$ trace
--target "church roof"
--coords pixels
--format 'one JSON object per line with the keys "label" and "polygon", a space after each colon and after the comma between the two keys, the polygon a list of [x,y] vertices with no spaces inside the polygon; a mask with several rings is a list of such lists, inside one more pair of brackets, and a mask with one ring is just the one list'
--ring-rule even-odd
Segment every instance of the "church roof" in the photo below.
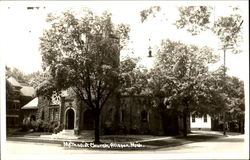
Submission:
{"label": "church roof", "polygon": [[38,107],[38,97],[35,98],[21,108],[22,109],[37,109]]}
{"label": "church roof", "polygon": [[35,93],[35,89],[33,87],[27,86],[22,86],[21,90],[20,90],[23,96],[24,95],[25,96],[34,97]]}

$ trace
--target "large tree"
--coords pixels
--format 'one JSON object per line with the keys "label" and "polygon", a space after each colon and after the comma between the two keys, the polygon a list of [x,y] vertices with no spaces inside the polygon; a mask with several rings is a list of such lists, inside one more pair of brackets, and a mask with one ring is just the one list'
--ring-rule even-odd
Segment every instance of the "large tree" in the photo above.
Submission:
{"label": "large tree", "polygon": [[151,74],[151,78],[149,81],[149,85],[151,89],[154,96],[159,97],[160,101],[157,103],[162,103],[163,101],[175,109],[180,110],[183,115],[184,132],[184,136],[187,136],[187,116],[189,116],[190,111],[197,111],[201,113],[207,113],[209,109],[208,106],[210,96],[207,82],[210,78],[210,74],[208,69],[208,65],[217,61],[218,57],[214,55],[211,49],[207,47],[200,48],[196,46],[192,45],[188,45],[178,42],[167,40],[163,40],[161,46],[161,47],[157,54],[156,61],[156,67],[152,70]]}
{"label": "large tree", "polygon": [[81,14],[76,14],[72,11],[68,11],[57,15],[51,14],[48,15],[47,21],[50,25],[50,27],[44,31],[44,33],[41,39],[41,51],[43,63],[43,68],[48,70],[57,89],[65,89],[72,88],[76,94],[86,105],[92,109],[95,118],[95,142],[100,143],[99,132],[99,120],[101,111],[108,99],[117,91],[119,71],[119,62],[120,50],[125,44],[128,38],[129,26],[123,24],[115,25],[112,22],[110,13],[105,12],[100,16],[96,15],[88,9],[84,9]]}
{"label": "large tree", "polygon": [[[224,82],[227,80],[226,75],[226,67],[225,62],[226,52],[231,49],[232,53],[241,53],[240,45],[243,39],[242,38],[243,32],[242,34],[244,20],[240,13],[240,8],[236,7],[229,6],[227,9],[231,10],[229,14],[224,16],[217,15],[218,8],[210,6],[183,6],[178,8],[179,10],[179,17],[174,24],[179,29],[185,29],[194,36],[199,34],[204,31],[210,31],[210,33],[215,35],[215,39],[217,37],[220,43],[214,48],[218,49],[223,50],[224,54],[224,64],[222,72],[223,79],[222,82]],[[221,84],[220,91],[217,89],[213,91],[213,95],[217,98],[219,98],[217,102],[221,102],[221,113],[225,112],[227,107],[225,101],[220,101],[221,97],[226,94],[226,88],[221,88],[222,86],[226,86],[226,84],[220,83]],[[141,19],[144,20],[153,15],[154,18],[155,12],[160,12],[160,9],[155,10],[151,11],[152,7],[141,12],[149,14],[141,14]],[[224,134],[226,134],[225,125],[224,126]],[[226,122],[226,119],[223,121]],[[216,80],[220,81],[219,79]]]}

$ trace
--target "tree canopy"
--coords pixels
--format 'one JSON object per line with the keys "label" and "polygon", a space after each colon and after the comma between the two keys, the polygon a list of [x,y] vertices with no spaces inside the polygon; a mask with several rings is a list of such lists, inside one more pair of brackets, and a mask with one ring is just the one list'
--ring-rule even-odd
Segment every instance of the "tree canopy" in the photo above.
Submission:
{"label": "tree canopy", "polygon": [[127,57],[126,59],[121,61],[120,66],[120,73],[119,77],[120,81],[119,91],[121,95],[133,96],[142,95],[148,95],[149,91],[148,90],[148,80],[149,72],[147,69],[140,66],[137,66],[137,64],[139,60],[138,58],[131,58]]}
{"label": "tree canopy", "polygon": [[153,6],[147,9],[145,9],[140,12],[141,22],[142,23],[147,20],[150,16],[156,17],[156,14],[161,11],[161,7],[159,6]]}
{"label": "tree canopy", "polygon": [[204,100],[208,96],[206,91],[205,84],[209,76],[208,64],[214,63],[218,60],[218,56],[214,55],[212,49],[207,47],[199,48],[193,45],[186,45],[180,42],[176,42],[168,40],[164,40],[162,43],[161,48],[158,52],[156,59],[156,67],[152,70],[151,81],[150,79],[152,89],[155,95],[162,97],[167,97],[169,102],[172,102],[172,104],[180,103],[181,104],[176,106],[183,106],[183,103],[190,103],[189,105],[195,106],[199,107],[203,97]]}
{"label": "tree canopy", "polygon": [[180,29],[184,28],[188,31],[193,35],[197,35],[197,34],[210,28],[210,19],[212,8],[213,7],[201,6],[189,6],[185,7],[179,7],[180,19],[176,21],[175,25]]}
{"label": "tree canopy", "polygon": [[26,84],[28,83],[28,79],[26,74],[22,71],[17,68],[13,67],[9,68],[11,67],[6,66],[5,69],[6,67],[6,78],[9,79],[7,78],[11,77],[15,78],[18,82]]}
{"label": "tree canopy", "polygon": [[166,105],[170,105],[172,109],[178,110],[183,114],[184,134],[185,136],[187,134],[187,130],[186,121],[187,117],[191,111],[196,111],[202,113],[208,113],[209,107],[210,97],[209,88],[210,86],[208,82],[210,81],[211,75],[208,69],[208,64],[214,63],[218,60],[218,56],[216,56],[211,48],[205,47],[200,48],[194,45],[187,45],[182,43],[169,40],[163,40],[160,48],[156,56],[156,64],[150,73],[149,86],[150,90],[152,91],[153,97],[158,97],[159,101],[157,106],[162,106],[162,102]]}

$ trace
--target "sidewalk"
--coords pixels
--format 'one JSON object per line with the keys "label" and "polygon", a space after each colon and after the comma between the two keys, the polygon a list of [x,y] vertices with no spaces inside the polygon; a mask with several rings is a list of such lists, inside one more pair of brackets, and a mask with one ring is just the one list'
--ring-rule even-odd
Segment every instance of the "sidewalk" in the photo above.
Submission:
{"label": "sidewalk", "polygon": [[[100,137],[102,143],[107,144],[116,143],[121,144],[138,143],[144,146],[145,147],[139,148],[133,148],[133,150],[138,150],[145,149],[143,150],[151,149],[155,149],[171,147],[178,146],[190,143],[208,141],[215,141],[231,136],[236,135],[240,135],[238,134],[228,133],[228,136],[223,136],[221,132],[213,131],[195,131],[191,133],[186,137],[178,136],[169,137],[165,136],[142,135],[105,135]],[[38,143],[46,143],[63,144],[63,142],[85,143],[85,142],[89,143],[93,142],[94,139],[92,137],[88,137],[84,138],[82,137],[79,139],[71,139],[73,140],[67,139],[68,140],[62,139],[54,139],[42,137],[39,136],[39,134],[35,133],[33,135],[29,133],[29,134],[22,136],[16,136],[8,137],[7,140],[8,141],[33,142]]]}

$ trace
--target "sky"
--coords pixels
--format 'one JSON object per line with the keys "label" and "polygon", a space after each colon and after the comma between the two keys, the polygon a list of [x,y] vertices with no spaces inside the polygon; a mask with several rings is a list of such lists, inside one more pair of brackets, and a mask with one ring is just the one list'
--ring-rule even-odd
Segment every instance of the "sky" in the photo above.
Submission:
{"label": "sky", "polygon": [[[0,49],[2,64],[4,63],[10,67],[15,67],[26,73],[30,73],[36,71],[41,70],[41,63],[42,61],[39,49],[39,37],[41,37],[46,24],[45,20],[48,13],[59,12],[69,8],[78,9],[82,7],[87,7],[98,14],[101,14],[104,10],[108,10],[113,14],[112,19],[114,23],[125,23],[129,24],[131,28],[130,37],[131,41],[128,46],[129,50],[122,51],[121,54],[123,56],[127,55],[141,58],[140,64],[149,68],[153,66],[153,58],[148,58],[148,47],[151,46],[154,55],[158,48],[162,39],[169,39],[189,44],[194,44],[202,47],[206,45],[212,48],[215,48],[217,54],[223,55],[221,50],[216,50],[218,47],[218,41],[216,37],[208,31],[202,33],[197,36],[193,36],[185,30],[177,29],[173,24],[178,18],[178,13],[177,6],[194,5],[208,5],[215,6],[215,17],[223,15],[228,15],[230,10],[228,6],[239,6],[242,12],[241,13],[245,19],[245,25],[248,26],[248,12],[247,3],[243,1],[226,3],[212,2],[201,2],[168,2],[160,1],[156,2],[142,1],[133,2],[129,1],[107,2],[79,2],[81,1],[73,2],[61,1],[59,2],[0,2],[0,14],[1,26],[1,44]],[[229,69],[228,74],[233,75],[242,79],[247,79],[249,72],[249,61],[248,36],[248,28],[245,27],[243,32],[245,40],[241,47],[244,51],[243,53],[234,55],[227,51],[226,64]],[[151,6],[158,6],[158,5],[162,7],[161,13],[156,18],[147,20],[143,25],[140,21],[140,11],[148,8]],[[212,67],[213,70],[217,68],[223,63],[221,61]],[[27,10],[27,7],[40,7],[39,9]]]}

